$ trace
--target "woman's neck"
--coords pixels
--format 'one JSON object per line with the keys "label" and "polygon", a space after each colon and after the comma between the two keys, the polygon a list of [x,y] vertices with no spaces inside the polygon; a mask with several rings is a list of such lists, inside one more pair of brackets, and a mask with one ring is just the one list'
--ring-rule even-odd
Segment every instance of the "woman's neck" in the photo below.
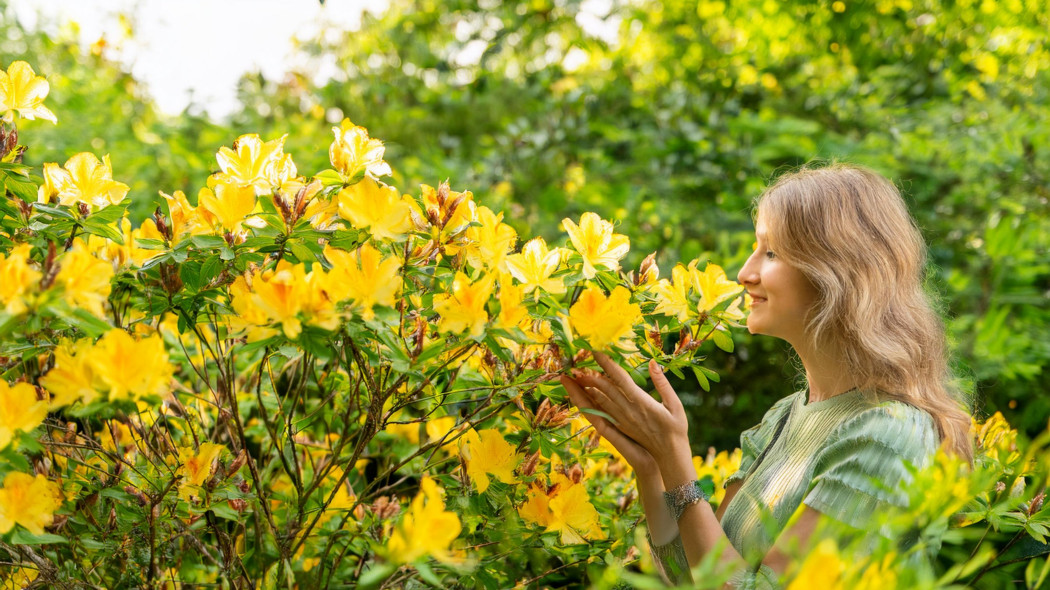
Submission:
{"label": "woman's neck", "polygon": [[849,365],[840,347],[824,343],[819,345],[794,345],[795,351],[799,356],[805,370],[809,393],[808,402],[814,402],[822,401],[854,389],[859,386],[858,378],[849,370]]}

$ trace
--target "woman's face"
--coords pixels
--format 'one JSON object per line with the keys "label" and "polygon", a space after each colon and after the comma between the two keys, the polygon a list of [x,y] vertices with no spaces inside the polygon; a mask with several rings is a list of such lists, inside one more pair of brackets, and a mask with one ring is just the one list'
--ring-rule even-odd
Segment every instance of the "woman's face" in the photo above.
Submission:
{"label": "woman's face", "polygon": [[783,339],[796,346],[803,343],[806,330],[806,319],[818,296],[817,289],[801,271],[780,259],[767,241],[766,228],[760,213],[756,222],[756,248],[738,274],[738,280],[752,297],[751,310],[747,320],[747,327],[751,333],[773,336]]}

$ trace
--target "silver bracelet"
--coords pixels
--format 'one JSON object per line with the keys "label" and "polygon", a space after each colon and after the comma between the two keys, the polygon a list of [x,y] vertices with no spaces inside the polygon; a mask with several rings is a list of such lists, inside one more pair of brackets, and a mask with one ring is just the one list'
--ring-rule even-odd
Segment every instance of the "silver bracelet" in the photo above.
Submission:
{"label": "silver bracelet", "polygon": [[702,479],[688,482],[664,493],[664,500],[675,522],[679,520],[686,507],[698,502],[709,500],[714,490],[713,480],[708,475]]}

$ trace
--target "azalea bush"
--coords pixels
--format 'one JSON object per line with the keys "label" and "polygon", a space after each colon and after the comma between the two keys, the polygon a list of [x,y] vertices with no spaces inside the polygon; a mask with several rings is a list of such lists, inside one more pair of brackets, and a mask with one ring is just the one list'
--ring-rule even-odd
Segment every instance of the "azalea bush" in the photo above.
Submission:
{"label": "azalea bush", "polygon": [[[439,180],[408,195],[384,181],[392,173],[381,142],[347,120],[332,129],[326,169],[301,175],[282,138],[242,135],[216,153],[216,169],[194,199],[174,190],[148,220],[134,227],[127,216],[129,186],[116,179],[109,155],[84,152],[36,169],[24,164],[15,118],[56,120],[44,103],[49,85],[24,61],[0,71],[0,110],[5,120],[0,143],[0,372],[0,580],[8,587],[277,588],[462,586],[466,587],[662,585],[645,550],[643,518],[630,468],[566,403],[556,375],[593,366],[590,350],[603,350],[637,372],[650,358],[707,391],[718,378],[718,348],[729,352],[748,305],[741,288],[716,264],[697,260],[676,264],[665,278],[651,255],[629,273],[620,267],[631,240],[594,212],[562,220],[562,240],[525,239],[471,193]],[[1041,506],[1047,471],[1044,439],[1027,444],[998,416],[976,429],[981,452],[973,471],[944,456],[915,476],[913,510],[884,524],[911,542],[861,549],[824,544],[787,574],[798,585],[816,578],[851,588],[859,578],[930,587],[1024,575],[1034,588],[1046,575],[1047,512]],[[714,450],[694,459],[698,472],[718,484],[739,467],[740,451]],[[940,542],[952,566],[924,567],[913,555]],[[714,588],[729,575],[710,561],[698,565],[697,581]]]}
{"label": "azalea bush", "polygon": [[[115,178],[109,156],[84,152],[34,170],[22,163],[16,128],[4,127],[0,329],[2,348],[0,531],[8,557],[5,579],[51,586],[142,587],[220,582],[237,587],[434,584],[500,587],[542,579],[584,579],[587,570],[636,560],[635,527],[640,515],[629,467],[563,402],[564,392],[551,381],[560,373],[593,365],[590,350],[603,350],[634,367],[656,357],[668,370],[708,385],[719,376],[703,362],[709,348],[733,349],[731,332],[745,316],[743,290],[715,264],[681,263],[663,280],[651,256],[636,271],[622,272],[619,261],[629,252],[629,239],[594,212],[564,221],[565,245],[520,239],[502,217],[444,181],[409,196],[381,180],[390,174],[382,143],[344,120],[327,149],[331,168],[302,176],[280,139],[243,135],[216,154],[218,168],[193,200],[177,190],[138,228],[127,219],[128,186]],[[42,103],[49,86],[24,62],[14,62],[1,82],[6,118],[55,118]],[[707,470],[728,475],[735,459],[724,453],[708,461]]]}

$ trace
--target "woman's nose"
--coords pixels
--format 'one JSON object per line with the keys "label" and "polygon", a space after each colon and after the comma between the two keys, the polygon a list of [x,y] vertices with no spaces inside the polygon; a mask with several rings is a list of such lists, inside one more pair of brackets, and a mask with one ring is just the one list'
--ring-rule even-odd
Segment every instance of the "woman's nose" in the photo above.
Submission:
{"label": "woman's nose", "polygon": [[754,253],[745,262],[745,263],[738,273],[737,280],[740,284],[745,285],[754,284],[757,280],[757,273],[754,268]]}

